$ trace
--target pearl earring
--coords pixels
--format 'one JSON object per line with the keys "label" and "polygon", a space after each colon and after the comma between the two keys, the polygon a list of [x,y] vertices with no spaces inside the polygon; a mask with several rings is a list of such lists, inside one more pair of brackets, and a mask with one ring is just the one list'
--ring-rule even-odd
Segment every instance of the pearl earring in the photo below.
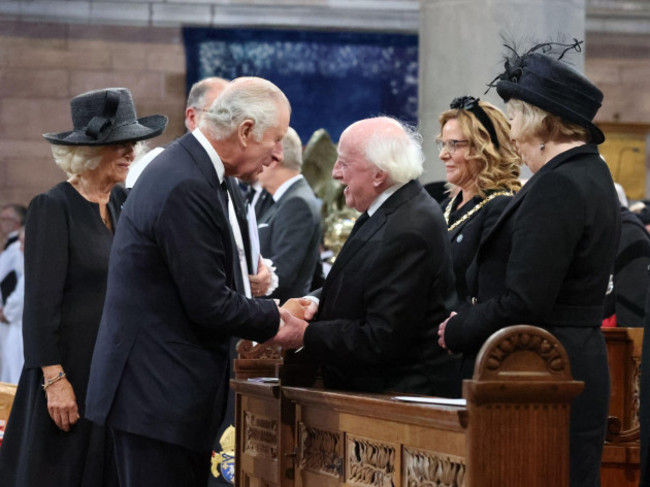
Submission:
{"label": "pearl earring", "polygon": [[540,152],[543,152],[545,149],[545,144],[543,143],[541,143],[539,147],[540,147]]}

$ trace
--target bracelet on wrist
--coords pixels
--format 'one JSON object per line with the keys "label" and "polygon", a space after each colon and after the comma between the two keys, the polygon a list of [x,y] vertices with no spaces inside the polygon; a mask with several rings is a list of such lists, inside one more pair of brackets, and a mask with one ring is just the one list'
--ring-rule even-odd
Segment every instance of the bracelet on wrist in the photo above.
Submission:
{"label": "bracelet on wrist", "polygon": [[44,382],[42,386],[44,391],[46,391],[50,386],[66,377],[66,373],[62,371],[60,371],[56,376],[50,379],[46,380],[44,378]]}

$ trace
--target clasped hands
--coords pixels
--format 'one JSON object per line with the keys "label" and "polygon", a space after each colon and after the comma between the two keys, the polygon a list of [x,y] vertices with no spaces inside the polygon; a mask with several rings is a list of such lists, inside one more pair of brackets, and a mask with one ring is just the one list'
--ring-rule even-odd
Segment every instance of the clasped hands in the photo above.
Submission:
{"label": "clasped hands", "polygon": [[438,343],[443,349],[447,349],[448,348],[445,341],[445,332],[447,324],[450,318],[451,318],[457,314],[456,312],[452,311],[447,319],[446,319],[441,323],[440,324],[438,330],[438,337],[439,335]]}
{"label": "clasped hands", "polygon": [[304,334],[310,320],[314,317],[318,309],[317,304],[312,300],[305,298],[292,298],[279,308],[281,319],[281,323],[277,333],[273,338],[267,341],[264,345],[270,345],[279,346],[284,349],[298,349],[304,346]]}

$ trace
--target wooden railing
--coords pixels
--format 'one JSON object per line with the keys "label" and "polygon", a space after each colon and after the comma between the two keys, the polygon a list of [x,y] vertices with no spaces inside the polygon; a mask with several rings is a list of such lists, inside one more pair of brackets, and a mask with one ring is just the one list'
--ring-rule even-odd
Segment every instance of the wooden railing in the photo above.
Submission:
{"label": "wooden railing", "polygon": [[[462,487],[513,486],[568,486],[569,404],[584,385],[572,379],[566,354],[557,340],[547,332],[538,328],[522,325],[500,330],[488,340],[480,352],[472,380],[465,381],[463,389],[466,405],[427,404],[398,399],[393,395],[354,394],[254,381],[240,376],[231,383],[237,398],[236,420],[237,440],[236,456],[237,484],[241,486],[382,486],[409,487],[445,485]],[[245,362],[249,358],[236,361],[235,371],[252,370]]]}

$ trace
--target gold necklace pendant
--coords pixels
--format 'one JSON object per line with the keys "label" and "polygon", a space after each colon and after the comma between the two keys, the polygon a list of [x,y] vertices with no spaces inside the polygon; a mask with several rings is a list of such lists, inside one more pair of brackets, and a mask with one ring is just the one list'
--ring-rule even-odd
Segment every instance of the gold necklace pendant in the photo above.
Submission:
{"label": "gold necklace pendant", "polygon": [[508,191],[499,191],[491,194],[485,198],[450,226],[449,224],[449,220],[453,205],[456,199],[460,194],[458,194],[450,201],[445,210],[444,217],[448,227],[448,232],[453,230],[476,214],[478,211],[490,201],[498,196],[511,196],[515,193]]}

